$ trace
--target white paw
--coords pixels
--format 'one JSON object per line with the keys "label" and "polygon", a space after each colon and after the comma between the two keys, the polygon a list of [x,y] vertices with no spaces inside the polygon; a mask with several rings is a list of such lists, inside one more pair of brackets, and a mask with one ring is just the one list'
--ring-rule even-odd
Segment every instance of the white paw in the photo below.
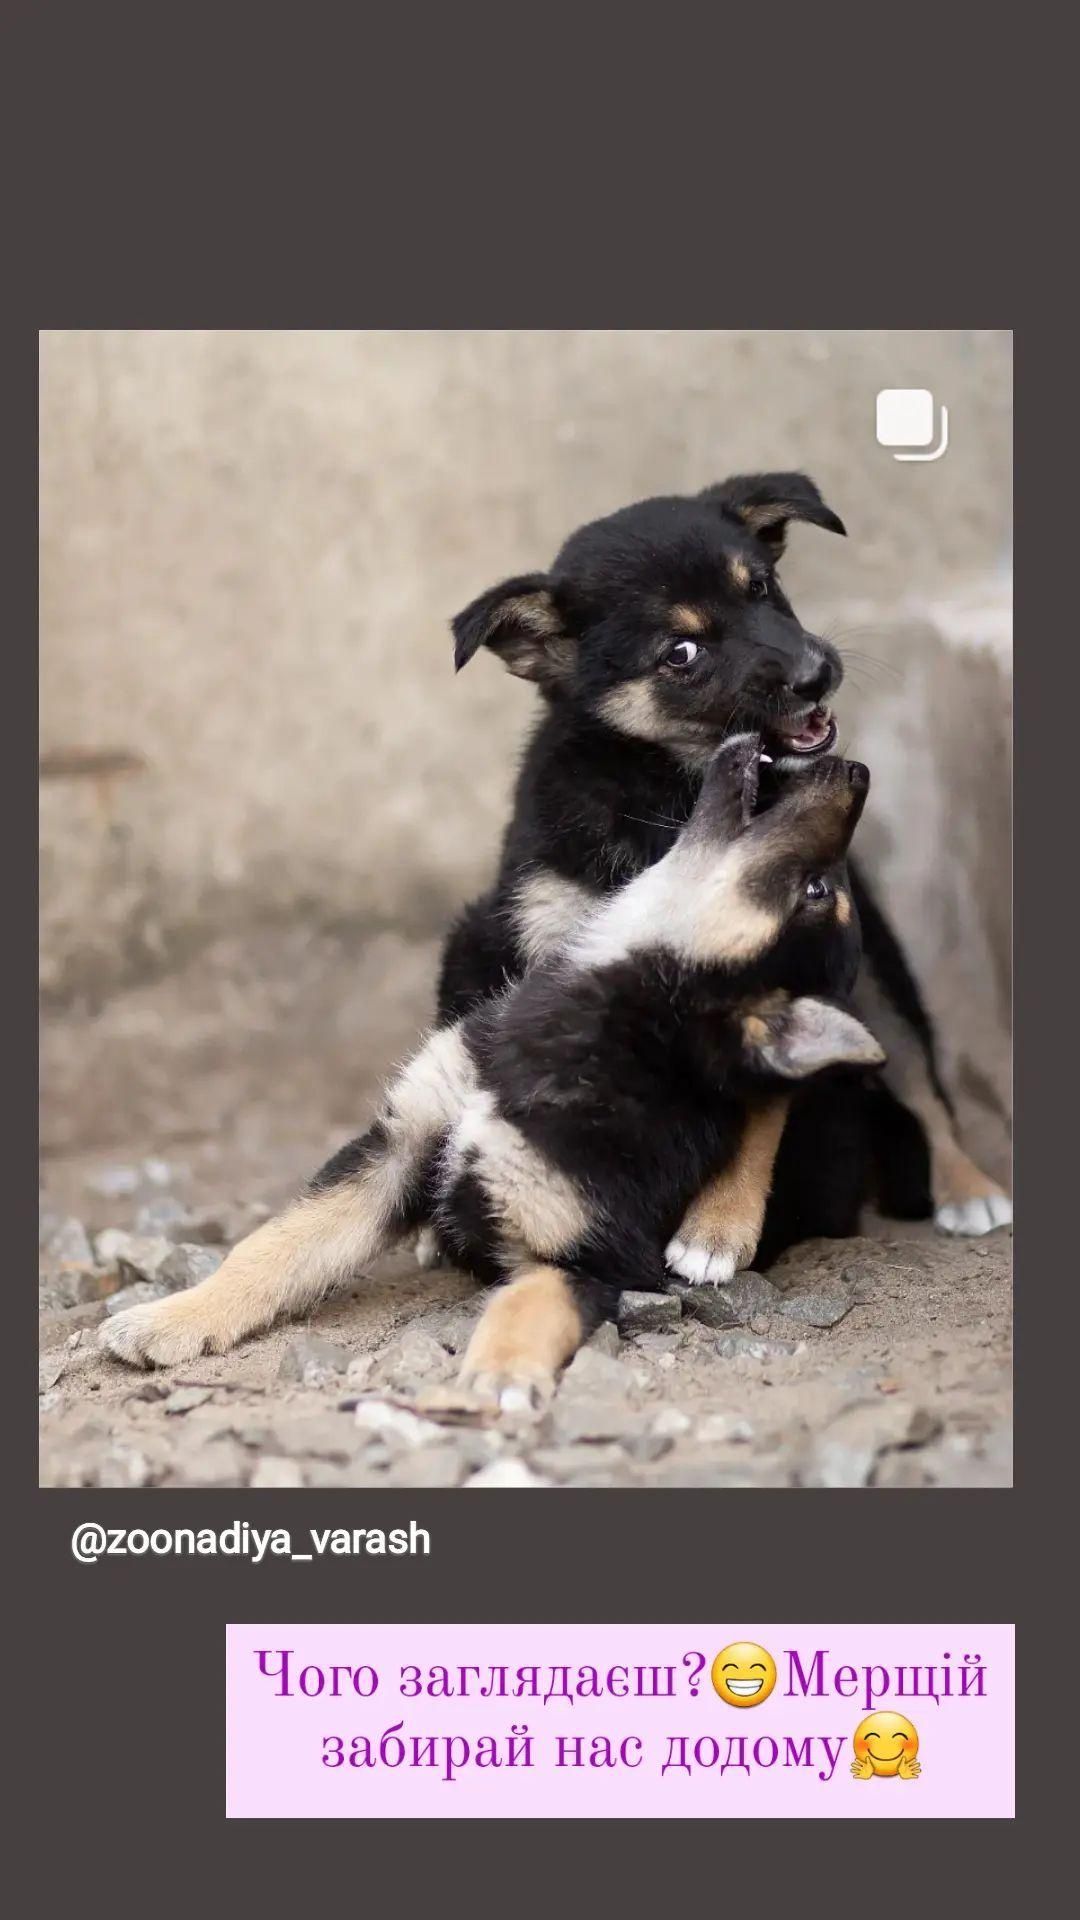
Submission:
{"label": "white paw", "polygon": [[440,1265],[442,1257],[434,1227],[430,1225],[426,1225],[418,1231],[414,1247],[416,1263],[423,1270],[434,1269]]}
{"label": "white paw", "polygon": [[102,1348],[129,1365],[143,1367],[175,1365],[195,1358],[209,1346],[209,1338],[190,1317],[177,1318],[172,1302],[163,1301],[130,1308],[105,1321],[99,1332],[99,1343]]}
{"label": "white paw", "polygon": [[940,1231],[955,1235],[981,1236],[997,1228],[1011,1224],[1013,1217],[1012,1201],[1003,1193],[991,1193],[964,1201],[945,1204],[936,1210],[935,1223]]}
{"label": "white paw", "polygon": [[714,1252],[702,1245],[689,1245],[675,1237],[667,1246],[665,1256],[667,1266],[691,1285],[717,1285],[732,1280],[736,1270],[736,1257],[728,1251]]}

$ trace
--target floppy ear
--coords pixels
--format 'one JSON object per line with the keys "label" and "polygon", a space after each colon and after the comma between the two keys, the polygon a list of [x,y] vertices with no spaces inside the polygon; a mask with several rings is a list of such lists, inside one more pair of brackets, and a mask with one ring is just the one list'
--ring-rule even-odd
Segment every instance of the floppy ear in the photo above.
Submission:
{"label": "floppy ear", "polygon": [[459,671],[482,645],[492,650],[515,675],[547,686],[566,677],[574,662],[574,644],[556,607],[548,574],[537,573],[508,579],[476,599],[452,620],[455,670]]}
{"label": "floppy ear", "polygon": [[750,532],[770,546],[777,557],[784,550],[788,521],[798,519],[842,535],[847,532],[840,518],[826,506],[816,485],[808,476],[800,473],[771,473],[759,475],[737,476],[703,491],[701,498],[740,519]]}
{"label": "floppy ear", "polygon": [[800,1080],[833,1065],[873,1066],[882,1065],[886,1057],[880,1045],[859,1021],[832,1003],[809,997],[798,997],[777,1010],[748,1015],[744,1020],[744,1037],[748,1052],[757,1062],[786,1079]]}

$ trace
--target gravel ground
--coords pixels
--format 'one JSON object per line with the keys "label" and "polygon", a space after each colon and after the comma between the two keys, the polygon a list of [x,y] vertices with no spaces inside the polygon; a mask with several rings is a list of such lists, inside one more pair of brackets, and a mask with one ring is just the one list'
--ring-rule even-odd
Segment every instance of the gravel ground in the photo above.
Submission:
{"label": "gravel ground", "polygon": [[[969,1242],[869,1218],[863,1238],[805,1243],[764,1276],[741,1274],[729,1288],[629,1298],[621,1325],[602,1327],[572,1364],[540,1421],[457,1414],[436,1406],[482,1304],[470,1281],[451,1271],[421,1273],[403,1249],[304,1322],[280,1327],[227,1355],[144,1376],[98,1354],[95,1328],[117,1303],[195,1282],[367,1116],[382,1073],[411,1049],[430,997],[435,943],[392,934],[312,933],[293,927],[215,942],[177,970],[95,1005],[54,1009],[45,1025],[40,1287],[41,1480],[48,1486],[996,1486],[1010,1484],[1011,1232]],[[964,1115],[975,1144],[999,1174],[1008,1145],[987,1109]]]}

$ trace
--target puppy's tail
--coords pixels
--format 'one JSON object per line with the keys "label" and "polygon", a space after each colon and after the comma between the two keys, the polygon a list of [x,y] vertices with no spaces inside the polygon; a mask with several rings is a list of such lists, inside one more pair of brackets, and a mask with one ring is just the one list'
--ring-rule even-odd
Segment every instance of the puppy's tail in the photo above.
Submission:
{"label": "puppy's tail", "polygon": [[100,1342],[117,1357],[136,1365],[165,1365],[188,1361],[204,1351],[222,1352],[284,1314],[294,1315],[311,1308],[327,1291],[355,1277],[402,1232],[426,1216],[441,1141],[460,1111],[472,1065],[457,1028],[437,1032],[392,1084],[381,1115],[367,1133],[341,1150],[315,1177],[305,1195],[236,1246],[216,1273],[190,1290],[117,1315],[103,1326]]}

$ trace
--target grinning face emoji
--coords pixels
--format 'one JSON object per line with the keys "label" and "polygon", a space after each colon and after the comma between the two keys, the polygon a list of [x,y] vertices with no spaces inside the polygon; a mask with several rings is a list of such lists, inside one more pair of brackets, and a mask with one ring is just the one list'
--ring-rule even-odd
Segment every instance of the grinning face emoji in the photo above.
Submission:
{"label": "grinning face emoji", "polygon": [[866,1780],[875,1775],[908,1779],[916,1778],[922,1769],[916,1757],[919,1745],[918,1734],[913,1724],[903,1716],[893,1711],[878,1711],[865,1718],[858,1726],[853,1736],[854,1760],[851,1770],[856,1779]]}
{"label": "grinning face emoji", "polygon": [[776,1668],[772,1656],[761,1646],[751,1642],[737,1642],[725,1647],[715,1658],[711,1671],[712,1684],[720,1697],[731,1706],[745,1708],[761,1704],[771,1693],[776,1683]]}

